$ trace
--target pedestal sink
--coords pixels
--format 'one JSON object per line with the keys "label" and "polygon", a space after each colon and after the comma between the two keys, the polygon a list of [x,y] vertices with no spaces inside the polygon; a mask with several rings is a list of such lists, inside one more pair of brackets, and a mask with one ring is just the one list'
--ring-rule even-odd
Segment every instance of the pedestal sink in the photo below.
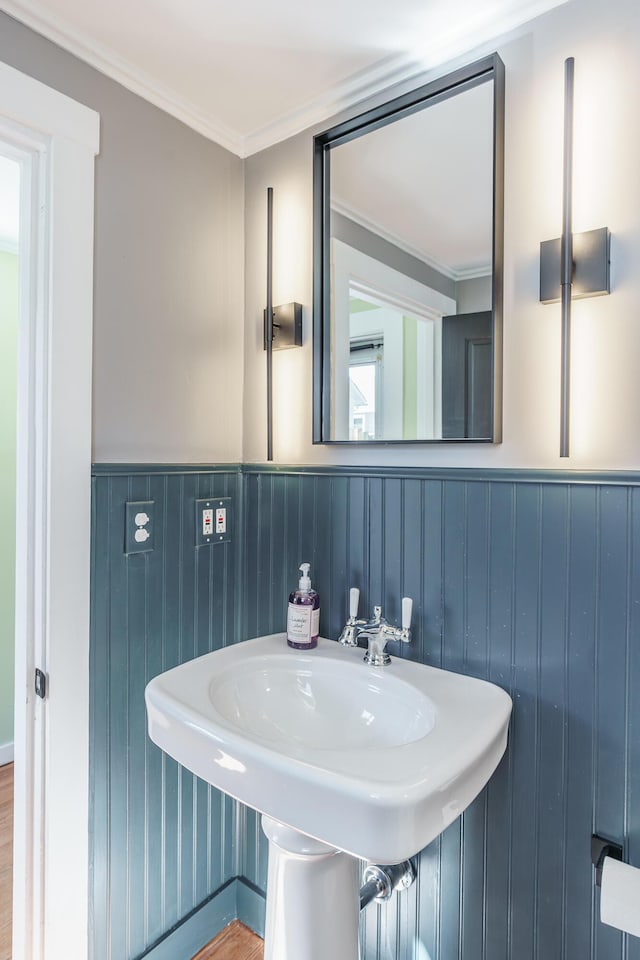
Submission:
{"label": "pedestal sink", "polygon": [[397,863],[414,855],[446,828],[474,799],[492,775],[506,747],[511,700],[503,690],[484,681],[396,658],[386,667],[366,666],[362,651],[321,638],[315,651],[290,650],[283,633],[238,643],[181,665],[151,680],[145,693],[150,737],[162,749],[203,780],[261,812],[269,846],[265,960],[355,960],[358,956],[358,858],[379,863]]}

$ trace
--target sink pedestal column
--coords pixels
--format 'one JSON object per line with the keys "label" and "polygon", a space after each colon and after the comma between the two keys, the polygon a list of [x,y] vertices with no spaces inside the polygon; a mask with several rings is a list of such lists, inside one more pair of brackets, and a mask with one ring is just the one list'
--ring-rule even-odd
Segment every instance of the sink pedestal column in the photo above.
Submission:
{"label": "sink pedestal column", "polygon": [[359,880],[357,860],[349,855],[263,815],[262,826],[269,841],[269,849],[264,960],[359,960],[358,926],[359,922]]}

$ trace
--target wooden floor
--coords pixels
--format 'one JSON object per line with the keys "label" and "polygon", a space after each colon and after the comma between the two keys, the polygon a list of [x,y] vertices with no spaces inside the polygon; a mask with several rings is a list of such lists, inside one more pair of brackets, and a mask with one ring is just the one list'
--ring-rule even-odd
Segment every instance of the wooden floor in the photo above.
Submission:
{"label": "wooden floor", "polygon": [[13,849],[13,764],[8,764],[0,767],[0,960],[11,960],[12,884]]}
{"label": "wooden floor", "polygon": [[238,921],[233,921],[212,941],[199,952],[192,960],[263,960],[263,941],[243,924]]}

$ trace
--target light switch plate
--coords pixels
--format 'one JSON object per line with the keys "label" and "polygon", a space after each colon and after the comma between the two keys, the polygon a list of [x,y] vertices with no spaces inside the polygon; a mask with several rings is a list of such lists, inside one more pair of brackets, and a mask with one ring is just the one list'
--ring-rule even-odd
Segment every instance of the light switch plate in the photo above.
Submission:
{"label": "light switch plate", "polygon": [[212,545],[216,543],[222,543],[231,541],[232,521],[232,497],[211,497],[195,500],[195,543],[197,547]]}
{"label": "light switch plate", "polygon": [[154,501],[127,501],[125,505],[125,529],[124,550],[126,554],[150,552],[154,549]]}

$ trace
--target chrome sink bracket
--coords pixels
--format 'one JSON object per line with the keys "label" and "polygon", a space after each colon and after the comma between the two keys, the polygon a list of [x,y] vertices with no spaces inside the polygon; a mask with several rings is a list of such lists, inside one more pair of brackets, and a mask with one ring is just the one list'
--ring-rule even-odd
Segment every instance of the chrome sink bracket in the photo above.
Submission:
{"label": "chrome sink bracket", "polygon": [[409,888],[415,880],[417,873],[416,858],[398,864],[388,865],[369,864],[365,869],[363,877],[364,882],[360,889],[360,910],[364,909],[374,899],[380,903],[388,901],[394,892]]}

